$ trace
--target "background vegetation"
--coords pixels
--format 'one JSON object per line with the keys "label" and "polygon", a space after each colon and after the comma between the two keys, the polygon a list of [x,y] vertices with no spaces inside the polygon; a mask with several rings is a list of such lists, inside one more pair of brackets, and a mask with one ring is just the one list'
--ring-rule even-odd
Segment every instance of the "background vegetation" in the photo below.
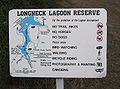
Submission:
{"label": "background vegetation", "polygon": [[9,10],[17,8],[18,9],[29,8],[33,9],[34,8],[40,8],[38,9],[45,8],[90,8],[96,8],[100,7],[102,8],[106,8],[108,12],[108,48],[107,52],[108,56],[108,70],[107,77],[102,79],[65,79],[65,89],[120,89],[120,0],[0,0],[0,89],[55,89],[55,79],[50,79],[30,78],[14,78],[10,77],[9,72],[9,66],[8,62],[9,58],[8,49],[8,45],[9,41],[8,36],[8,14]]}

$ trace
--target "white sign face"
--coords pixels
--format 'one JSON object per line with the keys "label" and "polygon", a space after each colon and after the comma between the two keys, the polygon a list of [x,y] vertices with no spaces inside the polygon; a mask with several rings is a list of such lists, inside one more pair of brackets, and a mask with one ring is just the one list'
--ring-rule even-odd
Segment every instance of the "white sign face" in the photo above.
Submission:
{"label": "white sign face", "polygon": [[107,14],[106,10],[101,8],[92,9],[88,8],[90,9],[19,9],[11,10],[9,13],[9,51],[10,57],[9,61],[10,65],[10,75],[14,77],[42,77],[63,78],[101,78],[106,76],[106,71],[107,62],[106,64],[107,34]]}

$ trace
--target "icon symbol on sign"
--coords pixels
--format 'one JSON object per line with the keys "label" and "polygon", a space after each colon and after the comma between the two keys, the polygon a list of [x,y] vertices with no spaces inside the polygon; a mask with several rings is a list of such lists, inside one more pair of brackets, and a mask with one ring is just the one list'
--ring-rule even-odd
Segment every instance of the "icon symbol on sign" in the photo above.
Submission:
{"label": "icon symbol on sign", "polygon": [[100,56],[102,52],[101,53],[101,49],[104,47],[100,46],[97,46],[96,49],[100,50],[98,52],[98,56]]}
{"label": "icon symbol on sign", "polygon": [[98,42],[100,42],[104,39],[103,38],[102,36],[97,36],[97,38],[96,38]]}
{"label": "icon symbol on sign", "polygon": [[100,37],[103,33],[103,31],[101,30],[97,30],[97,33]]}
{"label": "icon symbol on sign", "polygon": [[97,60],[102,60],[101,57],[97,57]]}
{"label": "icon symbol on sign", "polygon": [[97,25],[98,28],[103,28],[103,25],[100,21]]}
{"label": "icon symbol on sign", "polygon": [[98,68],[100,69],[95,69],[95,71],[99,73],[103,72],[104,69],[102,68]]}
{"label": "icon symbol on sign", "polygon": [[102,53],[99,49],[98,54],[98,56],[101,56]]}
{"label": "icon symbol on sign", "polygon": [[100,49],[99,50],[103,48],[102,46],[97,46],[96,49]]}
{"label": "icon symbol on sign", "polygon": [[101,62],[97,62],[97,67],[102,67],[102,63]]}

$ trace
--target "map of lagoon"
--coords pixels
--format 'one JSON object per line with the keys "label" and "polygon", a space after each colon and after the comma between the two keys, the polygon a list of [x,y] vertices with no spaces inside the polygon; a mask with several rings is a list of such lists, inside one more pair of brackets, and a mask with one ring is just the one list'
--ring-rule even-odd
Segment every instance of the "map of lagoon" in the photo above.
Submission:
{"label": "map of lagoon", "polygon": [[[25,19],[21,18],[20,18],[15,21],[16,25],[13,27],[16,27],[16,32],[17,30],[18,34],[22,34],[23,38],[24,36],[24,41],[22,45],[20,46],[17,45],[16,47],[19,49],[22,55],[22,57],[20,57],[18,61],[15,63],[19,63],[22,59],[24,57],[27,61],[30,67],[32,68],[33,67],[31,61],[30,56],[28,52],[28,46],[31,42],[33,42],[30,37],[29,32],[30,29],[29,29],[31,25],[31,28],[39,27],[43,27],[48,28],[46,27],[48,26],[44,24],[44,20],[46,19],[42,18],[38,18],[38,16],[36,20],[34,16],[30,16],[28,17],[23,18]],[[39,39],[39,34],[41,33],[38,33],[36,39],[40,40]],[[39,19],[42,19],[42,21],[39,21]],[[16,26],[18,26],[19,24],[20,28]],[[40,41],[37,41],[37,45],[38,43]],[[30,51],[32,49],[30,48],[29,48]],[[47,30],[47,32],[49,32],[48,29]]]}

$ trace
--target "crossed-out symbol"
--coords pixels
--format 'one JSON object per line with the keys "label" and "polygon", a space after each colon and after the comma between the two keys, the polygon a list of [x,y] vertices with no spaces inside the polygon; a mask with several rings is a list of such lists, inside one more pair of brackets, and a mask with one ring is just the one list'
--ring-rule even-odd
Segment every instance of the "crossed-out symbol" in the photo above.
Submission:
{"label": "crossed-out symbol", "polygon": [[96,38],[98,42],[100,42],[104,39],[103,38],[102,36],[97,36],[97,38]]}
{"label": "crossed-out symbol", "polygon": [[103,25],[100,21],[97,25],[97,28],[103,28]]}
{"label": "crossed-out symbol", "polygon": [[102,32],[103,25],[100,21],[97,25],[98,30],[97,31],[97,35],[98,35],[96,39],[99,43],[100,42],[103,40],[102,34],[103,36],[103,30]]}
{"label": "crossed-out symbol", "polygon": [[97,33],[100,37],[103,33],[103,31],[101,30],[97,30]]}

